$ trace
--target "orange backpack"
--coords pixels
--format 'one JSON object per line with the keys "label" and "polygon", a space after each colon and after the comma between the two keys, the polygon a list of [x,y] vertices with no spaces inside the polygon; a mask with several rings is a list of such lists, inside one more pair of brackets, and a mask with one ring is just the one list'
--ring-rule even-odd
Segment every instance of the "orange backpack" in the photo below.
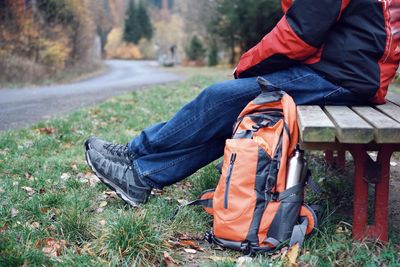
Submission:
{"label": "orange backpack", "polygon": [[298,142],[298,131],[296,105],[291,97],[278,89],[261,77],[257,79],[262,91],[258,97],[248,104],[240,114],[235,124],[232,138],[226,141],[221,177],[216,188],[203,192],[199,200],[190,203],[190,205],[202,205],[209,214],[213,215],[213,231],[205,235],[207,240],[223,247],[238,250],[247,254],[262,251],[271,251],[286,241],[291,239],[289,244],[302,243],[305,235],[310,233],[316,227],[317,221],[315,214],[311,208],[303,203],[304,197],[304,183],[297,185],[286,190],[287,161],[293,153]]}

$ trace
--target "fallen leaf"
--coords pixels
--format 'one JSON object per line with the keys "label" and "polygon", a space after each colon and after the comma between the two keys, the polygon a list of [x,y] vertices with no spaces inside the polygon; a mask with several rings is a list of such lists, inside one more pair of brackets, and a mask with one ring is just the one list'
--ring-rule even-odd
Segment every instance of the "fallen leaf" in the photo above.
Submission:
{"label": "fallen leaf", "polygon": [[188,246],[192,248],[193,249],[201,251],[203,251],[205,250],[198,245],[198,244],[193,241],[189,240],[183,240],[179,242],[180,244],[180,245],[184,246]]}
{"label": "fallen leaf", "polygon": [[100,220],[99,223],[100,225],[104,226],[106,223],[106,221],[104,220]]}
{"label": "fallen leaf", "polygon": [[108,190],[110,191],[105,191],[105,195],[109,197],[109,198],[113,198],[117,199],[117,195],[116,192],[112,191]]}
{"label": "fallen leaf", "polygon": [[47,213],[49,209],[47,208],[41,208],[39,209],[42,214],[46,214]]}
{"label": "fallen leaf", "polygon": [[296,265],[297,263],[297,259],[299,255],[300,249],[300,247],[298,243],[296,243],[296,244],[289,248],[288,252],[287,253],[286,257],[291,265]]}
{"label": "fallen leaf", "polygon": [[19,212],[17,209],[13,208],[11,210],[11,218],[13,218],[17,216]]}
{"label": "fallen leaf", "polygon": [[100,213],[104,212],[104,208],[97,208],[96,211],[96,213]]}
{"label": "fallen leaf", "polygon": [[52,224],[48,226],[47,225],[46,230],[48,230],[49,232],[53,232],[57,230],[55,226],[55,225]]}
{"label": "fallen leaf", "polygon": [[274,261],[281,258],[281,256],[282,256],[280,252],[279,252],[275,254],[274,254],[271,256],[270,257],[271,260]]}
{"label": "fallen leaf", "polygon": [[34,180],[34,178],[31,173],[27,172],[25,172],[25,176],[27,180],[28,179],[30,181]]}
{"label": "fallen leaf", "polygon": [[68,173],[63,173],[60,177],[61,180],[65,181],[69,179],[70,178],[70,174]]}
{"label": "fallen leaf", "polygon": [[70,143],[64,143],[62,146],[62,148],[67,149],[71,148],[73,145]]}
{"label": "fallen leaf", "polygon": [[162,195],[163,191],[164,190],[156,189],[152,189],[151,194],[154,195],[158,196]]}
{"label": "fallen leaf", "polygon": [[33,196],[31,195],[35,194],[35,190],[33,188],[26,186],[22,186],[24,187],[20,187],[27,192],[29,196]]}
{"label": "fallen leaf", "polygon": [[43,247],[42,250],[43,253],[51,257],[59,257],[62,253],[67,246],[68,248],[68,245],[66,241],[64,240],[59,240],[52,238],[46,238],[48,239],[41,240],[38,245]]}
{"label": "fallen leaf", "polygon": [[93,187],[100,182],[100,179],[96,176],[94,174],[90,175],[87,179],[88,183],[90,187]]}
{"label": "fallen leaf", "polygon": [[76,170],[74,171],[78,170],[78,168],[76,163],[72,163],[71,166],[72,170]]}
{"label": "fallen leaf", "polygon": [[178,263],[172,258],[168,252],[164,251],[163,256],[163,260],[164,264],[168,267],[173,266],[178,266]]}
{"label": "fallen leaf", "polygon": [[32,229],[36,229],[40,227],[40,226],[39,222],[32,222],[34,223],[30,224],[30,226]]}
{"label": "fallen leaf", "polygon": [[100,201],[99,207],[102,208],[106,207],[108,203],[107,201],[102,201],[101,203]]}
{"label": "fallen leaf", "polygon": [[168,240],[169,247],[173,248],[176,247],[180,247],[181,246],[180,242],[172,240]]}
{"label": "fallen leaf", "polygon": [[95,257],[96,255],[93,251],[93,250],[90,244],[85,244],[82,249],[82,253],[85,253],[92,257]]}
{"label": "fallen leaf", "polygon": [[195,254],[198,252],[196,250],[192,249],[186,249],[185,247],[184,251],[187,253],[191,254]]}
{"label": "fallen leaf", "polygon": [[57,130],[54,128],[45,127],[43,128],[38,128],[34,130],[37,132],[37,133],[50,135],[54,133]]}
{"label": "fallen leaf", "polygon": [[15,181],[14,183],[13,181],[13,186],[16,187],[20,186],[19,185],[19,182]]}
{"label": "fallen leaf", "polygon": [[9,225],[5,224],[0,228],[0,234],[4,233],[8,228],[8,226]]}

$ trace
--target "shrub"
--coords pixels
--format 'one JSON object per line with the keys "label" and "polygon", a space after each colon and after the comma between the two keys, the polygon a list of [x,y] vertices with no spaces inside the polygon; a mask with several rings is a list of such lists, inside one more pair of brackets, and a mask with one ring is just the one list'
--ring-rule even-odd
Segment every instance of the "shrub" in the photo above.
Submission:
{"label": "shrub", "polygon": [[57,71],[62,70],[65,68],[66,62],[69,56],[71,49],[67,47],[62,43],[57,41],[43,40],[42,39],[40,43],[39,60],[40,62],[45,65],[51,67],[52,70]]}
{"label": "shrub", "polygon": [[193,61],[199,60],[203,60],[205,56],[206,50],[204,47],[203,43],[201,41],[197,36],[193,36],[191,40],[189,45],[186,50],[186,54],[189,59]]}
{"label": "shrub", "polygon": [[26,58],[15,56],[10,56],[0,55],[1,60],[0,61],[0,81],[6,83],[30,83],[34,81],[38,77],[42,77],[44,78],[48,76],[47,68],[40,64]]}

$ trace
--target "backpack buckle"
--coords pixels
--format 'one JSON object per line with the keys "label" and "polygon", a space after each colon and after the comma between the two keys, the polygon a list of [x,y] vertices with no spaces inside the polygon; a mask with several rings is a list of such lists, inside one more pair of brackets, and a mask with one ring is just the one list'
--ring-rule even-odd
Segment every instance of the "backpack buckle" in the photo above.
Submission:
{"label": "backpack buckle", "polygon": [[211,232],[207,231],[204,235],[204,240],[208,242],[210,244],[214,243],[213,242],[213,234]]}
{"label": "backpack buckle", "polygon": [[265,194],[266,194],[266,198],[267,202],[276,201],[279,199],[279,193],[275,193],[270,191],[266,191]]}
{"label": "backpack buckle", "polygon": [[240,250],[243,254],[248,255],[250,255],[252,250],[251,251],[251,247],[250,243],[246,242],[245,242],[241,244]]}

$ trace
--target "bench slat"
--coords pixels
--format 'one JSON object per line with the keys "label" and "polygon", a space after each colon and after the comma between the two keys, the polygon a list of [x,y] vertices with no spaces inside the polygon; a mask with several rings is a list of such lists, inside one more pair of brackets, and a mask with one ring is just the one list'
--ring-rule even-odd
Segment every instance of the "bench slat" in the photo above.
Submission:
{"label": "bench slat", "polygon": [[336,136],[339,141],[343,143],[357,143],[359,144],[368,143],[374,140],[374,131],[373,127],[354,112],[350,108],[343,106],[325,106],[324,108],[327,114],[330,118],[334,124],[336,128]]}
{"label": "bench slat", "polygon": [[395,104],[399,106],[400,106],[400,95],[396,93],[392,92],[389,91],[386,96],[386,99]]}
{"label": "bench slat", "polygon": [[298,118],[300,133],[300,137],[303,142],[335,142],[335,126],[319,106],[298,106],[297,110],[298,112]]}
{"label": "bench slat", "polygon": [[374,126],[374,130],[375,140],[378,143],[395,143],[400,142],[400,124],[377,110],[371,107],[352,107],[353,110],[360,116]]}
{"label": "bench slat", "polygon": [[399,122],[400,122],[400,107],[393,103],[388,101],[386,104],[382,105],[375,106],[375,108],[382,112],[391,118]]}

